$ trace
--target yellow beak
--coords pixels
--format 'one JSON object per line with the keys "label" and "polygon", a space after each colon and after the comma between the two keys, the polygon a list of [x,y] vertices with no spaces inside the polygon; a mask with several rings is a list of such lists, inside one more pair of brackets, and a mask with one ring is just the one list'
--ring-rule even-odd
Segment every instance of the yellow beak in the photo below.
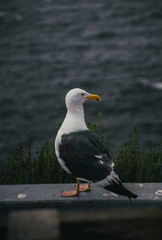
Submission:
{"label": "yellow beak", "polygon": [[100,101],[101,99],[102,98],[98,95],[90,94],[88,97],[88,99],[93,100]]}

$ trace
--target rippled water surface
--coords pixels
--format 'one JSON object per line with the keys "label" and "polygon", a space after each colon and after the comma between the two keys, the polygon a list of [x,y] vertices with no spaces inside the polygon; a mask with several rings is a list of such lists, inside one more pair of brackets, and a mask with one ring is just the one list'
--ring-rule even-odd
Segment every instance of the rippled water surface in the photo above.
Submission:
{"label": "rippled water surface", "polygon": [[162,134],[162,1],[155,1],[151,0],[137,1],[121,0],[117,1],[109,0],[100,1],[96,0],[91,1],[79,0],[72,1],[60,0],[27,0],[0,1],[0,149],[2,158],[7,147],[21,141],[26,147],[28,136],[32,139],[34,151],[46,140],[55,138],[57,123],[63,120],[65,114],[64,97],[67,91],[75,87],[79,87],[93,93],[99,94],[102,98],[102,102],[92,102],[86,103],[86,120],[96,122],[98,112],[103,112],[105,130],[109,130],[109,136],[111,140],[114,154],[120,149],[123,142],[128,140],[133,126],[139,127],[141,145],[147,149],[153,140],[159,146]]}

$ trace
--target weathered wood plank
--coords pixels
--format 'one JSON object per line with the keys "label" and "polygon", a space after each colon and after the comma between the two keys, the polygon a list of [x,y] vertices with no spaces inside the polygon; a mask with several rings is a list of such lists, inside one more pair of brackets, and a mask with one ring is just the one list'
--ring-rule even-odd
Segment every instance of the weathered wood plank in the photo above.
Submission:
{"label": "weathered wood plank", "polygon": [[[160,240],[162,235],[162,230],[161,226],[162,220],[162,210],[158,208],[124,208],[120,209],[113,209],[93,211],[87,212],[88,211],[76,212],[72,212],[66,216],[64,213],[61,213],[61,239],[79,239],[114,239],[136,239],[140,240],[143,239],[150,240],[155,239]],[[72,229],[73,234],[72,235],[70,229]]]}
{"label": "weathered wood plank", "polygon": [[14,212],[10,214],[8,224],[8,240],[55,240],[59,238],[59,221],[58,212],[54,210],[49,211],[49,210],[35,210],[31,211]]}
{"label": "weathered wood plank", "polygon": [[80,207],[87,208],[92,207],[97,208],[97,207],[101,208],[106,207],[106,208],[132,206],[157,206],[162,207],[162,183],[126,183],[125,186],[134,193],[138,195],[138,198],[131,203],[127,197],[121,196],[115,196],[105,190],[92,185],[92,190],[89,192],[83,192],[77,197],[68,198],[64,198],[60,196],[62,190],[70,190],[75,188],[75,184],[42,184],[20,185],[0,185],[0,212],[4,211],[8,211],[16,209],[31,208],[45,208],[54,207],[58,209],[61,208],[76,208]]}
{"label": "weathered wood plank", "polygon": [[149,240],[161,240],[162,233],[162,229],[161,225],[162,221],[162,210],[156,207],[149,208],[147,207],[145,208],[123,208],[100,210],[94,210],[94,209],[86,211],[87,210],[82,211],[78,210],[74,211],[64,211],[60,212],[55,210],[40,210],[15,212],[10,214],[8,224],[8,240],[38,240],[36,239],[45,240],[65,240],[69,239],[73,240],[90,239],[115,239],[142,240],[140,239]]}

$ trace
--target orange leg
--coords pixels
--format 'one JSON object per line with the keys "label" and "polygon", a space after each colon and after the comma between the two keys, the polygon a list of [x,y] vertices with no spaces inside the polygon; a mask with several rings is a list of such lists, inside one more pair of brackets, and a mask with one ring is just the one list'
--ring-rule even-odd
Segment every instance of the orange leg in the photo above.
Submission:
{"label": "orange leg", "polygon": [[78,196],[79,194],[79,188],[80,182],[78,178],[77,181],[76,190],[62,192],[61,196],[64,197],[69,197]]}
{"label": "orange leg", "polygon": [[86,191],[90,191],[90,184],[92,183],[88,182],[88,184],[83,184],[79,186],[79,191],[82,192]]}

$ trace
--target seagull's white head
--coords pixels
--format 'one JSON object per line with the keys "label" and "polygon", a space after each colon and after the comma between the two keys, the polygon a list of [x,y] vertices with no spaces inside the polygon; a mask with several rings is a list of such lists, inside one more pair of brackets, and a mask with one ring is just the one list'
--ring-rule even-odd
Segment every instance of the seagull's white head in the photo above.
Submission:
{"label": "seagull's white head", "polygon": [[67,109],[76,108],[76,107],[78,108],[83,105],[85,101],[89,99],[99,101],[101,100],[100,96],[93,94],[91,94],[87,92],[86,91],[79,88],[75,88],[71,90],[67,93],[67,94],[65,98]]}

